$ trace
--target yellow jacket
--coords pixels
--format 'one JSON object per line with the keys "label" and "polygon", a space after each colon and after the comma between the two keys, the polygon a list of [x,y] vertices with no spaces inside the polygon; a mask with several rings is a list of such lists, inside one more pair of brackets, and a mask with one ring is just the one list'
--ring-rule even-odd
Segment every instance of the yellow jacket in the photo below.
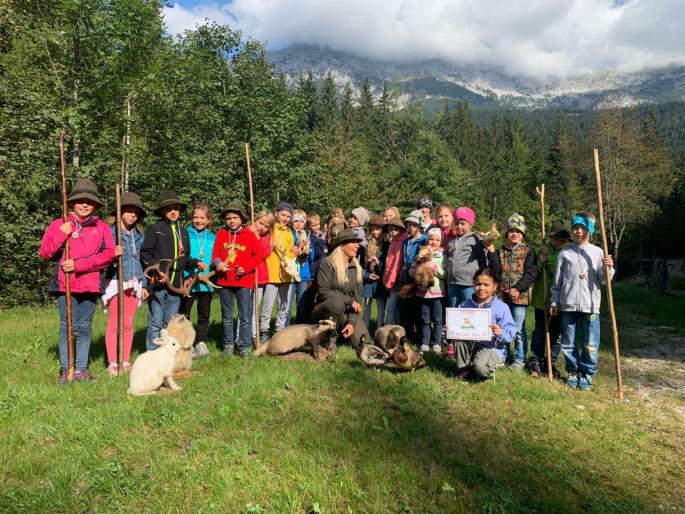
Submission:
{"label": "yellow jacket", "polygon": [[295,239],[292,230],[287,226],[277,223],[274,226],[274,249],[266,260],[267,270],[268,268],[269,283],[291,283],[295,280],[291,275],[284,270],[281,264],[281,255],[285,254],[286,258],[295,259],[295,256],[292,250],[295,245]]}

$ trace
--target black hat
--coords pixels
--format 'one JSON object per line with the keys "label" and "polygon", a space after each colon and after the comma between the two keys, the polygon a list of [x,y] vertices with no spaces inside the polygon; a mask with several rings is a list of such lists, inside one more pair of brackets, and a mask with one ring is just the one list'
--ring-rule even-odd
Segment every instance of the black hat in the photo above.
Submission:
{"label": "black hat", "polygon": [[[133,192],[124,192],[121,196],[121,208],[127,207],[136,207],[141,213],[140,217],[141,219],[147,215],[147,213],[143,206],[142,202],[137,194]],[[112,215],[116,215],[116,209],[112,211]]]}
{"label": "black hat", "polygon": [[282,201],[275,207],[274,212],[285,210],[289,211],[292,217],[293,213],[293,208],[291,204],[287,202],[283,201]]}
{"label": "black hat", "polygon": [[395,227],[405,230],[406,228],[400,217],[393,217],[386,222],[383,227],[383,230],[387,232],[388,228],[392,226]]}
{"label": "black hat", "polygon": [[80,199],[87,199],[97,203],[99,208],[103,205],[98,196],[98,192],[96,184],[90,179],[80,179],[73,185],[72,190],[66,202],[71,202]]}
{"label": "black hat", "polygon": [[571,239],[571,231],[568,223],[564,220],[554,220],[547,237],[554,237],[568,241],[572,240]]}
{"label": "black hat", "polygon": [[155,214],[160,215],[162,210],[166,207],[173,205],[180,205],[180,210],[181,212],[185,210],[188,204],[183,203],[180,198],[177,194],[171,191],[165,191],[161,192],[158,198],[158,203],[157,207],[154,211]]}
{"label": "black hat", "polygon": [[342,229],[338,234],[335,240],[329,249],[329,252],[341,245],[347,243],[354,242],[361,243],[362,239],[351,229]]}
{"label": "black hat", "polygon": [[248,219],[248,218],[245,212],[243,204],[239,201],[235,200],[237,201],[232,201],[228,203],[226,207],[221,211],[220,218],[223,220],[225,216],[228,212],[232,212],[236,213],[240,216],[243,223],[245,223]]}

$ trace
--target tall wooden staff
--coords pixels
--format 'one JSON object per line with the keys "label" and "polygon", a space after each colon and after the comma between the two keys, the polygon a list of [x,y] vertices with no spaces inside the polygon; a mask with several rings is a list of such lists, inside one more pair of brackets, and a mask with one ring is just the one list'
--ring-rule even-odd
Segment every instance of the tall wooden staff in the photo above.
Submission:
{"label": "tall wooden staff", "polygon": [[[612,325],[617,384],[617,391],[619,399],[623,401],[623,394],[624,396],[620,362],[619,339],[618,334],[617,323],[614,306],[612,287],[612,283],[610,279],[610,266],[604,265],[606,281],[607,297]],[[594,161],[596,184],[599,211],[600,225],[604,255],[605,257],[609,255],[605,226],[603,207],[603,200],[598,151],[595,147],[594,152]]]}
{"label": "tall wooden staff", "polygon": [[[249,143],[244,144],[247,168],[250,200],[251,222],[253,225],[255,221],[254,216],[254,201],[252,177],[249,148]],[[253,294],[254,302],[253,308],[255,319],[255,348],[260,348],[260,331],[256,324],[258,320],[257,316],[258,308],[258,273],[256,268],[255,270],[255,282]]]}
{"label": "tall wooden staff", "polygon": [[[118,359],[117,369],[119,375],[123,374],[123,345],[124,315],[124,300],[123,277],[123,255],[117,256],[117,281],[118,285],[117,296],[118,300],[117,317],[117,361]],[[116,203],[116,236],[118,245],[122,247],[121,226],[121,191],[120,184],[117,182],[115,191]]]}
{"label": "tall wooden staff", "polygon": [[[545,309],[544,322],[546,356],[548,380],[553,381],[553,377],[551,351],[551,345],[549,327],[549,292],[547,278],[547,262],[545,261],[542,266],[544,297],[544,311]],[[541,216],[541,234],[542,244],[545,245],[546,232],[545,213],[545,199],[544,201],[545,189],[544,184],[541,184],[541,188],[536,188],[536,191],[540,198]]]}
{"label": "tall wooden staff", "polygon": [[[67,382],[72,382],[74,375],[74,352],[73,329],[72,313],[71,292],[71,272],[64,273],[65,277],[66,322],[67,330]],[[59,147],[60,151],[60,163],[62,196],[62,206],[64,223],[69,223],[67,199],[66,166],[64,151],[64,143],[65,135],[63,131],[60,135]],[[70,260],[70,236],[68,236],[65,242],[64,249],[64,260]]]}

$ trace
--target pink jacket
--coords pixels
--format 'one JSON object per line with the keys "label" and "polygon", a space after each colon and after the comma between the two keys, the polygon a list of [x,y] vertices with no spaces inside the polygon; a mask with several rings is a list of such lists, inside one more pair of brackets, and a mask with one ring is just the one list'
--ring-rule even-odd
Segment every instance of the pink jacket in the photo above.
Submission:
{"label": "pink jacket", "polygon": [[262,258],[260,262],[257,267],[257,279],[259,285],[263,285],[269,283],[269,276],[268,269],[266,263],[266,259],[271,253],[272,249],[269,240],[269,236],[265,236],[258,239],[258,249]]}
{"label": "pink jacket", "polygon": [[402,266],[402,249],[404,241],[408,238],[407,234],[403,234],[392,241],[388,249],[383,276],[383,284],[386,288],[391,289],[393,288],[397,279]]}
{"label": "pink jacket", "polygon": [[[92,216],[79,225],[80,220],[71,212],[69,216],[74,231],[68,236],[58,228],[63,224],[62,217],[51,222],[42,238],[39,256],[45,260],[56,260],[60,262],[64,260],[63,250],[65,242],[69,236],[70,244],[70,257],[75,263],[75,272],[71,274],[70,284],[72,293],[83,293],[88,292],[101,293],[100,276],[100,271],[108,267],[114,259],[114,242],[110,227],[97,217]],[[65,292],[65,275],[58,263],[57,268],[57,277],[54,276],[49,288],[49,292]]]}

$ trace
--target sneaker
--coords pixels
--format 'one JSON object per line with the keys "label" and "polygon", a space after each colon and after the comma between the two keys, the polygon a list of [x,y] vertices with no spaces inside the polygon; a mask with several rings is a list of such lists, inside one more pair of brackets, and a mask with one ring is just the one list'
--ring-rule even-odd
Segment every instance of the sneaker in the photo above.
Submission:
{"label": "sneaker", "polygon": [[592,389],[592,376],[590,375],[584,374],[580,374],[578,378],[577,385],[577,387],[581,390],[588,391]]}
{"label": "sneaker", "polygon": [[225,346],[222,352],[222,356],[227,356],[234,355],[235,353],[235,348],[233,344]]}
{"label": "sneaker", "polygon": [[250,357],[252,353],[250,349],[243,349],[238,352],[238,357],[243,358],[248,358]]}
{"label": "sneaker", "polygon": [[108,367],[107,368],[107,372],[110,377],[114,377],[119,375],[119,368],[117,363],[110,363]]}
{"label": "sneaker", "polygon": [[61,385],[65,385],[68,384],[68,373],[65,371],[60,374],[59,384]]}
{"label": "sneaker", "polygon": [[568,375],[565,382],[568,387],[571,388],[576,388],[578,387],[579,379],[578,375],[574,372],[572,372],[568,374]]}
{"label": "sneaker", "polygon": [[130,362],[126,361],[125,360],[122,364],[122,368],[124,373],[130,373],[131,369],[131,365]]}
{"label": "sneaker", "polygon": [[88,370],[79,370],[74,373],[74,380],[79,381],[87,381],[89,382],[94,380],[94,378],[90,373]]}
{"label": "sneaker", "polygon": [[541,370],[539,364],[536,362],[531,362],[530,365],[530,372],[531,378],[540,378],[541,374]]}
{"label": "sneaker", "polygon": [[194,348],[195,348],[196,354],[198,359],[199,358],[211,355],[211,353],[208,348],[205,342],[201,341],[196,344]]}
{"label": "sneaker", "polygon": [[263,343],[269,340],[269,335],[268,331],[261,331],[260,334],[260,343]]}
{"label": "sneaker", "polygon": [[428,344],[422,344],[420,348],[420,353],[422,354],[428,352],[429,352],[430,348]]}
{"label": "sneaker", "polygon": [[523,362],[519,361],[513,361],[507,368],[511,371],[519,372],[524,370],[525,366]]}

